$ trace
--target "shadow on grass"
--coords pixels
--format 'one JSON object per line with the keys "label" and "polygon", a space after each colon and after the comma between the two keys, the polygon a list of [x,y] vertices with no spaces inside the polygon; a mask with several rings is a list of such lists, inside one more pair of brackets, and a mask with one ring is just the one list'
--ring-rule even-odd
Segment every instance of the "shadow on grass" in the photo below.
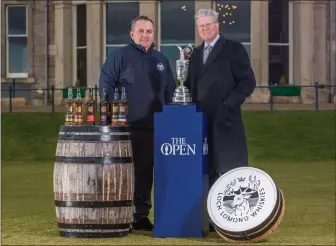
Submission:
{"label": "shadow on grass", "polygon": [[[236,243],[236,244],[232,242],[228,242],[226,241],[222,238],[215,232],[212,232],[206,237],[202,239],[198,238],[189,239],[192,241],[205,242],[205,241],[208,243],[218,243],[223,244],[234,245],[239,244],[237,245],[242,245],[245,243]],[[270,240],[266,239],[264,239],[257,242],[253,242],[253,244],[266,244],[266,245],[270,243]],[[247,242],[246,242],[246,244],[252,244]]]}
{"label": "shadow on grass", "polygon": [[131,233],[128,235],[142,236],[154,238],[153,236],[153,232],[149,231],[134,231],[133,229],[132,233]]}

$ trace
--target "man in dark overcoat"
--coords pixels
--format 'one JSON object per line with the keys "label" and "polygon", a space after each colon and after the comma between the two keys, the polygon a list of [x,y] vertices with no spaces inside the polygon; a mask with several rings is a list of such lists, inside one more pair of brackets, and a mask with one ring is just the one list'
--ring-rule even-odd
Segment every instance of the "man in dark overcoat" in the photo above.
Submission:
{"label": "man in dark overcoat", "polygon": [[232,169],[248,165],[248,155],[245,131],[241,111],[241,106],[244,102],[246,98],[250,96],[254,90],[256,85],[255,77],[250,62],[248,54],[243,45],[239,42],[227,39],[219,32],[218,13],[211,9],[200,9],[196,14],[195,18],[199,36],[203,41],[201,45],[195,48],[190,58],[189,76],[186,83],[187,87],[191,89],[193,97],[193,101],[199,104],[201,111],[208,115],[209,123],[209,171],[210,185],[212,185],[220,175]]}

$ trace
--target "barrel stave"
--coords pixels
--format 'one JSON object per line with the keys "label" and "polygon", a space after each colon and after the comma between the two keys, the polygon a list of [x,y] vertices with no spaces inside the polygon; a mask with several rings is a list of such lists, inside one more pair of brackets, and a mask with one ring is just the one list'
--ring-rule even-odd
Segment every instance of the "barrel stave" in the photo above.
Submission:
{"label": "barrel stave", "polygon": [[102,200],[132,200],[134,191],[133,182],[133,177],[134,175],[133,170],[133,166],[130,162],[125,164],[106,165],[102,166],[102,175],[99,177],[102,177],[101,181],[102,183],[102,188],[101,192],[102,196]]}
{"label": "barrel stave", "polygon": [[131,207],[121,207],[99,208],[88,208],[66,207],[56,207],[56,211],[57,221],[59,223],[84,224],[127,224],[131,223],[132,211]]}
{"label": "barrel stave", "polygon": [[56,156],[75,157],[132,157],[133,153],[132,152],[132,146],[130,140],[123,140],[112,142],[91,142],[73,141],[59,140],[57,144],[56,151]]}

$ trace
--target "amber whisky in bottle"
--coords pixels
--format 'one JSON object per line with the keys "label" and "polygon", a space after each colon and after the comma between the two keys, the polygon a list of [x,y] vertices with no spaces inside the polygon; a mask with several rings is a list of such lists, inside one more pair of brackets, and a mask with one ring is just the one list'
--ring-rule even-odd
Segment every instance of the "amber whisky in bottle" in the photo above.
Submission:
{"label": "amber whisky in bottle", "polygon": [[103,88],[102,95],[102,100],[100,102],[100,125],[106,126],[109,125],[109,118],[108,120],[109,112],[109,104],[107,100],[107,95],[106,90],[107,89]]}
{"label": "amber whisky in bottle", "polygon": [[126,92],[125,87],[122,87],[121,96],[121,97],[118,104],[119,105],[118,109],[119,109],[118,121],[118,125],[125,126],[127,125],[128,107],[128,101],[126,97]]}
{"label": "amber whisky in bottle", "polygon": [[83,123],[83,111],[84,102],[81,97],[81,93],[80,88],[77,88],[77,96],[75,102],[75,125],[82,125]]}
{"label": "amber whisky in bottle", "polygon": [[95,115],[96,113],[96,103],[94,99],[93,98],[93,91],[91,87],[89,90],[89,99],[86,104],[86,124],[89,125],[95,125],[96,119]]}
{"label": "amber whisky in bottle", "polygon": [[114,97],[111,104],[112,108],[111,119],[111,125],[113,126],[117,126],[118,124],[119,108],[119,95],[118,88],[115,88],[114,95]]}
{"label": "amber whisky in bottle", "polygon": [[74,103],[72,95],[72,87],[69,87],[68,90],[68,97],[65,103],[66,111],[65,121],[65,125],[73,125],[74,123]]}

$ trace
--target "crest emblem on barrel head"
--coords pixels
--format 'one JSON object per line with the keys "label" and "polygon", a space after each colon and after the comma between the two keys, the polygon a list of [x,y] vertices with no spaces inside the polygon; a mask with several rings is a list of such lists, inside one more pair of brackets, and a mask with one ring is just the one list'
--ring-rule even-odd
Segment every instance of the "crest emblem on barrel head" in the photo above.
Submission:
{"label": "crest emblem on barrel head", "polygon": [[219,178],[212,187],[209,193],[207,203],[209,216],[216,226],[226,231],[235,232],[250,230],[261,224],[268,219],[276,206],[277,198],[278,194],[276,185],[268,174],[256,168],[249,167],[247,168],[238,168],[226,173]]}
{"label": "crest emblem on barrel head", "polygon": [[[242,177],[234,178],[225,188],[223,192],[223,208],[230,214],[237,217],[242,217],[247,216],[251,213],[253,213],[256,206],[260,197],[259,192],[259,188],[261,181],[256,179],[256,175],[252,180],[251,174],[247,180],[247,177]],[[261,199],[265,199],[262,196],[265,194],[261,194]]]}

